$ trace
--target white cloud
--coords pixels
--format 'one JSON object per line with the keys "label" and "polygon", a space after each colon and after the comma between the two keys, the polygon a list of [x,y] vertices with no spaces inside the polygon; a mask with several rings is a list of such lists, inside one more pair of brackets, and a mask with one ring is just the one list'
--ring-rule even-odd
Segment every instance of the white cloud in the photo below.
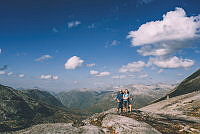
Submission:
{"label": "white cloud", "polygon": [[57,76],[52,76],[53,81],[54,80],[58,80],[59,77]]}
{"label": "white cloud", "polygon": [[123,73],[128,72],[138,72],[142,70],[146,65],[145,62],[141,61],[137,61],[137,62],[128,63],[127,65],[123,65],[119,70],[119,72]]}
{"label": "white cloud", "polygon": [[193,64],[194,66],[194,61],[189,59],[185,59],[179,58],[175,56],[174,57],[166,58],[168,59],[162,58],[150,58],[149,63],[153,64],[161,68],[187,68],[192,66]]}
{"label": "white cloud", "polygon": [[89,67],[93,67],[97,64],[93,63],[90,63],[92,64],[88,64],[85,66]]}
{"label": "white cloud", "polygon": [[126,78],[126,75],[116,75],[111,77],[114,79],[122,79]]}
{"label": "white cloud", "polygon": [[113,40],[110,45],[112,46],[116,46],[120,44],[120,42],[116,40]]}
{"label": "white cloud", "polygon": [[13,74],[13,72],[8,72],[7,75],[9,76]]}
{"label": "white cloud", "polygon": [[40,78],[43,79],[56,80],[60,77],[57,76],[49,75],[41,75]]}
{"label": "white cloud", "polygon": [[68,22],[68,28],[76,27],[77,26],[81,24],[81,22],[79,21],[70,21],[72,22]]}
{"label": "white cloud", "polygon": [[109,76],[110,74],[110,72],[101,72],[99,73],[95,76],[101,77],[105,76]]}
{"label": "white cloud", "polygon": [[85,60],[81,60],[80,57],[74,56],[72,56],[72,57],[68,59],[64,66],[65,66],[65,69],[76,69],[76,68],[81,66],[84,61]]}
{"label": "white cloud", "polygon": [[138,30],[129,32],[129,33],[128,37],[132,39],[132,45],[135,46],[143,46],[137,51],[144,56],[152,55],[157,56],[167,55],[175,52],[183,48],[188,47],[190,41],[199,37],[198,33],[200,32],[200,14],[199,16],[195,16],[187,17],[185,12],[184,9],[180,8],[176,8],[176,9],[177,10],[168,12],[164,15],[163,16],[163,20],[154,21],[148,22],[147,23],[140,26]]}
{"label": "white cloud", "polygon": [[112,73],[108,72],[100,72],[95,70],[91,70],[90,73],[92,75],[94,75],[98,77],[108,76]]}
{"label": "white cloud", "polygon": [[43,79],[51,79],[52,76],[50,75],[41,75],[40,78]]}
{"label": "white cloud", "polygon": [[105,47],[106,48],[119,45],[120,43],[121,42],[117,40],[113,40],[110,42],[111,41],[106,42]]}
{"label": "white cloud", "polygon": [[51,59],[53,57],[49,55],[42,55],[42,56],[34,60],[37,61],[43,61],[49,59]]}
{"label": "white cloud", "polygon": [[147,78],[148,76],[148,74],[143,74],[138,77],[140,78]]}
{"label": "white cloud", "polygon": [[91,70],[90,73],[92,75],[96,75],[100,72],[93,70]]}
{"label": "white cloud", "polygon": [[26,75],[22,74],[17,75],[21,78],[22,78]]}
{"label": "white cloud", "polygon": [[0,75],[2,75],[6,73],[5,71],[0,71]]}

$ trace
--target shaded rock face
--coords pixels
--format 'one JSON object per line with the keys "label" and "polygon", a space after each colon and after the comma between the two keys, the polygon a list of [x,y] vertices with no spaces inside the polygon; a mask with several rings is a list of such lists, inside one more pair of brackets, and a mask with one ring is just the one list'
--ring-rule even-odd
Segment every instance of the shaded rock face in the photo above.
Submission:
{"label": "shaded rock face", "polygon": [[158,102],[164,100],[169,97],[172,98],[170,97],[174,97],[186,94],[191,93],[195,91],[200,91],[200,69],[198,70],[191,75],[185,79],[173,90],[165,96],[153,102]]}
{"label": "shaded rock face", "polygon": [[29,127],[36,124],[43,123],[48,123],[63,122],[67,123],[72,122],[79,118],[80,116],[73,113],[64,109],[50,105],[47,104],[30,97],[23,92],[19,90],[16,90],[12,88],[1,85],[0,86],[0,132],[9,131],[14,131]]}
{"label": "shaded rock face", "polygon": [[63,107],[62,103],[58,100],[52,95],[48,92],[47,91],[43,91],[36,89],[30,89],[26,90],[20,90],[29,97],[34,99],[38,101],[40,101],[49,105]]}
{"label": "shaded rock face", "polygon": [[57,98],[62,102],[65,107],[75,110],[79,110],[83,112],[87,112],[92,114],[95,113],[105,111],[115,106],[115,102],[113,101],[112,92],[107,91],[103,92],[91,91],[85,91],[74,90],[66,92],[61,92],[56,95]]}
{"label": "shaded rock face", "polygon": [[189,93],[196,91],[200,91],[200,69],[198,70],[194,73],[181,82],[176,89],[169,94],[170,97],[173,97]]}

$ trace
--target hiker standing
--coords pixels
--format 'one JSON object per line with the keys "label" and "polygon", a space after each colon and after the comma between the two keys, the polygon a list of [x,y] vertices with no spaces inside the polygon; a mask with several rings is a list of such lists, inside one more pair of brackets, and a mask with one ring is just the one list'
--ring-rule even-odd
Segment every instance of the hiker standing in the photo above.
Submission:
{"label": "hiker standing", "polygon": [[[117,102],[117,110],[118,114],[120,111],[122,114],[123,110],[123,93],[121,89],[117,94],[116,98]],[[121,112],[120,110],[121,108]]]}
{"label": "hiker standing", "polygon": [[130,108],[129,105],[130,107],[130,103],[129,92],[127,88],[124,92],[123,97],[123,103],[125,108],[125,112],[128,112],[128,108]]}

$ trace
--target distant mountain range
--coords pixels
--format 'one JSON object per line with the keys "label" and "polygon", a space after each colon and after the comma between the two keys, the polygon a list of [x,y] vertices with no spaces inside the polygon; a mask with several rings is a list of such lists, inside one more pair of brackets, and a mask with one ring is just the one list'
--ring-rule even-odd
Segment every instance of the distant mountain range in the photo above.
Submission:
{"label": "distant mountain range", "polygon": [[[76,110],[85,111],[91,113],[91,114],[104,111],[114,107],[116,107],[116,103],[114,99],[119,88],[113,89],[115,88],[111,88],[109,89],[103,90],[103,89],[99,91],[91,90],[74,90],[62,92],[58,93],[56,96],[62,103],[65,107]],[[160,84],[147,85],[141,84],[129,85],[122,87],[120,87],[120,89],[128,89],[130,92],[131,97],[132,95],[132,103],[138,108],[148,105],[151,102],[161,97],[174,88],[177,85],[173,85],[160,83]]]}

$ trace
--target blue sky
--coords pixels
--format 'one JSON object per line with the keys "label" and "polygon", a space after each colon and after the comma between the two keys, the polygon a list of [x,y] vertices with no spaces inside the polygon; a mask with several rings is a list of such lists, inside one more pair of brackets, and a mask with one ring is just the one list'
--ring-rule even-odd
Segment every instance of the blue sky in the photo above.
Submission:
{"label": "blue sky", "polygon": [[[198,69],[200,65],[200,48],[199,43],[200,15],[199,0],[170,0],[166,1],[158,0],[93,0],[53,0],[49,1],[45,0],[41,1],[31,0],[8,0],[0,3],[0,64],[1,68],[0,75],[0,83],[15,87],[22,87],[26,88],[39,87],[46,89],[58,91],[76,88],[91,88],[129,84],[142,83],[155,83],[159,82],[174,83],[183,79],[190,74]],[[6,64],[7,68],[3,68]]]}

